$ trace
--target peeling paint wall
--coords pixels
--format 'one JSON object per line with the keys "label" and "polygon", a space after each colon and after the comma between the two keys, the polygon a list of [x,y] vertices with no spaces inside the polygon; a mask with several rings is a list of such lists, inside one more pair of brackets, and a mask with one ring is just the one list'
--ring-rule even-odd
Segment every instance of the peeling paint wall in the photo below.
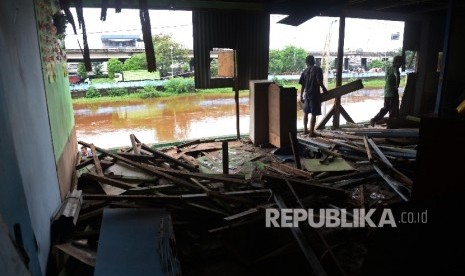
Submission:
{"label": "peeling paint wall", "polygon": [[50,246],[50,220],[61,203],[57,172],[56,159],[52,142],[52,133],[48,114],[47,101],[39,45],[39,41],[33,0],[17,0],[15,1],[0,1],[0,58],[2,65],[0,69],[0,148],[2,155],[0,162],[0,212],[11,233],[14,224],[20,224],[25,248],[30,259],[30,269],[33,275],[44,275]]}
{"label": "peeling paint wall", "polygon": [[77,150],[77,146],[74,127],[75,123],[68,78],[66,55],[64,41],[65,26],[59,24],[58,15],[64,16],[64,14],[60,9],[58,1],[42,0],[34,0],[36,13],[37,26],[43,75],[50,126],[52,137],[52,143],[59,180],[61,197],[63,200],[70,189],[71,175],[74,167],[75,155]]}

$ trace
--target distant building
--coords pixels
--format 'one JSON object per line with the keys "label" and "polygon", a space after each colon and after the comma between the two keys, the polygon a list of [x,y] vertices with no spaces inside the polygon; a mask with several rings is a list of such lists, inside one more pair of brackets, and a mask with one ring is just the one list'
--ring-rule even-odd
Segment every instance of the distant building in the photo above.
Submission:
{"label": "distant building", "polygon": [[141,39],[140,36],[136,35],[126,35],[116,34],[114,35],[101,35],[101,37],[102,45],[104,49],[115,48],[140,48],[141,43],[143,44]]}

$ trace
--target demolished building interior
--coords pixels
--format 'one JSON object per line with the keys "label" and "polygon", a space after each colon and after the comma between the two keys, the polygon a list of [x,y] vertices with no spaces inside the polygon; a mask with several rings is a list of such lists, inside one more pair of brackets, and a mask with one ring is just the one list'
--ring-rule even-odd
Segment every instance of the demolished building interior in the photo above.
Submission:
{"label": "demolished building interior", "polygon": [[[0,165],[0,260],[1,275],[219,275],[442,275],[464,274],[464,238],[458,223],[462,217],[463,175],[465,149],[462,145],[465,118],[459,106],[465,99],[465,80],[462,76],[465,44],[464,3],[457,0],[383,0],[279,1],[255,0],[205,1],[137,0],[18,0],[0,2],[0,55],[3,65],[0,69],[0,149],[3,155]],[[249,136],[224,139],[207,138],[189,141],[177,141],[169,145],[148,145],[133,135],[128,136],[128,147],[110,151],[88,141],[77,141],[68,79],[66,75],[66,55],[50,20],[55,13],[91,7],[102,9],[102,15],[122,9],[139,9],[144,38],[149,70],[156,69],[150,33],[149,9],[192,11],[195,66],[195,84],[197,88],[231,87],[250,90],[251,131]],[[416,72],[409,74],[402,102],[400,120],[386,120],[386,127],[372,127],[352,121],[341,104],[340,97],[364,86],[358,82],[342,85],[342,62],[338,63],[333,109],[319,127],[320,138],[309,138],[287,122],[295,122],[296,103],[287,97],[296,93],[268,81],[270,14],[286,14],[281,23],[296,26],[316,16],[339,17],[338,61],[343,58],[345,17],[405,21],[403,51],[415,51],[418,59]],[[409,224],[396,227],[312,227],[305,223],[295,227],[265,227],[266,210],[323,209],[348,210],[347,216],[353,217],[355,208],[378,210],[372,217],[380,219],[382,209],[389,208],[396,217],[403,212],[429,213],[425,224]],[[237,74],[235,78],[209,78],[209,51],[214,48],[229,48],[237,51]],[[79,144],[90,148],[94,157],[82,161],[76,151]],[[79,12],[74,24],[85,32],[83,14]],[[340,115],[349,122],[345,127],[339,124]],[[333,129],[324,129],[330,118],[333,122]],[[83,45],[84,61],[86,57],[87,46]]]}

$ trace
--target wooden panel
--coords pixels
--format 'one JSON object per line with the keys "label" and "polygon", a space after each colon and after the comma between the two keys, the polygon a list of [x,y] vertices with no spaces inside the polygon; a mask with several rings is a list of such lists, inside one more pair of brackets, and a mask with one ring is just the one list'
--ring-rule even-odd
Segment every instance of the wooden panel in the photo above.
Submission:
{"label": "wooden panel", "polygon": [[250,120],[249,129],[249,136],[254,145],[258,145],[266,143],[269,141],[268,136],[269,129],[268,124],[268,87],[274,82],[266,80],[252,80],[249,85],[250,89],[249,100]]}
{"label": "wooden panel", "polygon": [[103,217],[99,240],[94,276],[105,275],[120,276],[135,275],[180,275],[180,269],[179,262],[173,254],[176,249],[170,247],[175,244],[170,215],[164,210],[160,209],[105,209],[103,213]]}
{"label": "wooden panel", "polygon": [[223,49],[218,52],[218,77],[234,77],[234,67],[235,69],[234,62],[234,51],[232,50],[227,50]]}
{"label": "wooden panel", "polygon": [[297,128],[296,126],[297,122],[297,92],[295,88],[284,88],[280,87],[275,84],[271,84],[268,89],[268,101],[269,117],[268,115],[269,123],[269,143],[277,147],[281,147],[290,146],[289,132],[296,136]]}

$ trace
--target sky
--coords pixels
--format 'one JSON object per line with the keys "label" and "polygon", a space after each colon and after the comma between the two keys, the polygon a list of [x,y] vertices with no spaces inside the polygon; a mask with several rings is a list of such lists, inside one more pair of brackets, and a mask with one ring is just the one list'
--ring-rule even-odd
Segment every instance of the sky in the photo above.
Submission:
{"label": "sky", "polygon": [[[296,27],[277,23],[281,19],[287,15],[274,15],[270,15],[270,49],[282,49],[289,44],[310,51],[323,51],[328,34],[330,34],[330,51],[337,51],[339,18],[325,17],[315,17]],[[404,23],[397,21],[370,20],[347,18],[346,25],[344,50],[354,50],[361,49],[366,52],[371,51],[381,52],[395,50],[402,47],[402,40]],[[89,48],[94,49],[102,48],[100,34],[136,34],[142,37],[138,10],[123,9],[121,13],[115,13],[113,9],[107,9],[107,21],[100,21],[100,9],[85,8],[84,15],[88,37]],[[152,30],[152,35],[159,34],[171,34],[174,40],[189,49],[193,49],[192,20],[192,15],[190,11],[176,11],[172,10],[160,11],[151,10],[150,15]],[[75,49],[79,48],[77,40],[82,41],[82,35],[75,36],[69,25],[65,42],[68,49]],[[399,40],[391,40],[391,34],[399,33]],[[73,7],[71,9],[77,23],[77,18]]]}

